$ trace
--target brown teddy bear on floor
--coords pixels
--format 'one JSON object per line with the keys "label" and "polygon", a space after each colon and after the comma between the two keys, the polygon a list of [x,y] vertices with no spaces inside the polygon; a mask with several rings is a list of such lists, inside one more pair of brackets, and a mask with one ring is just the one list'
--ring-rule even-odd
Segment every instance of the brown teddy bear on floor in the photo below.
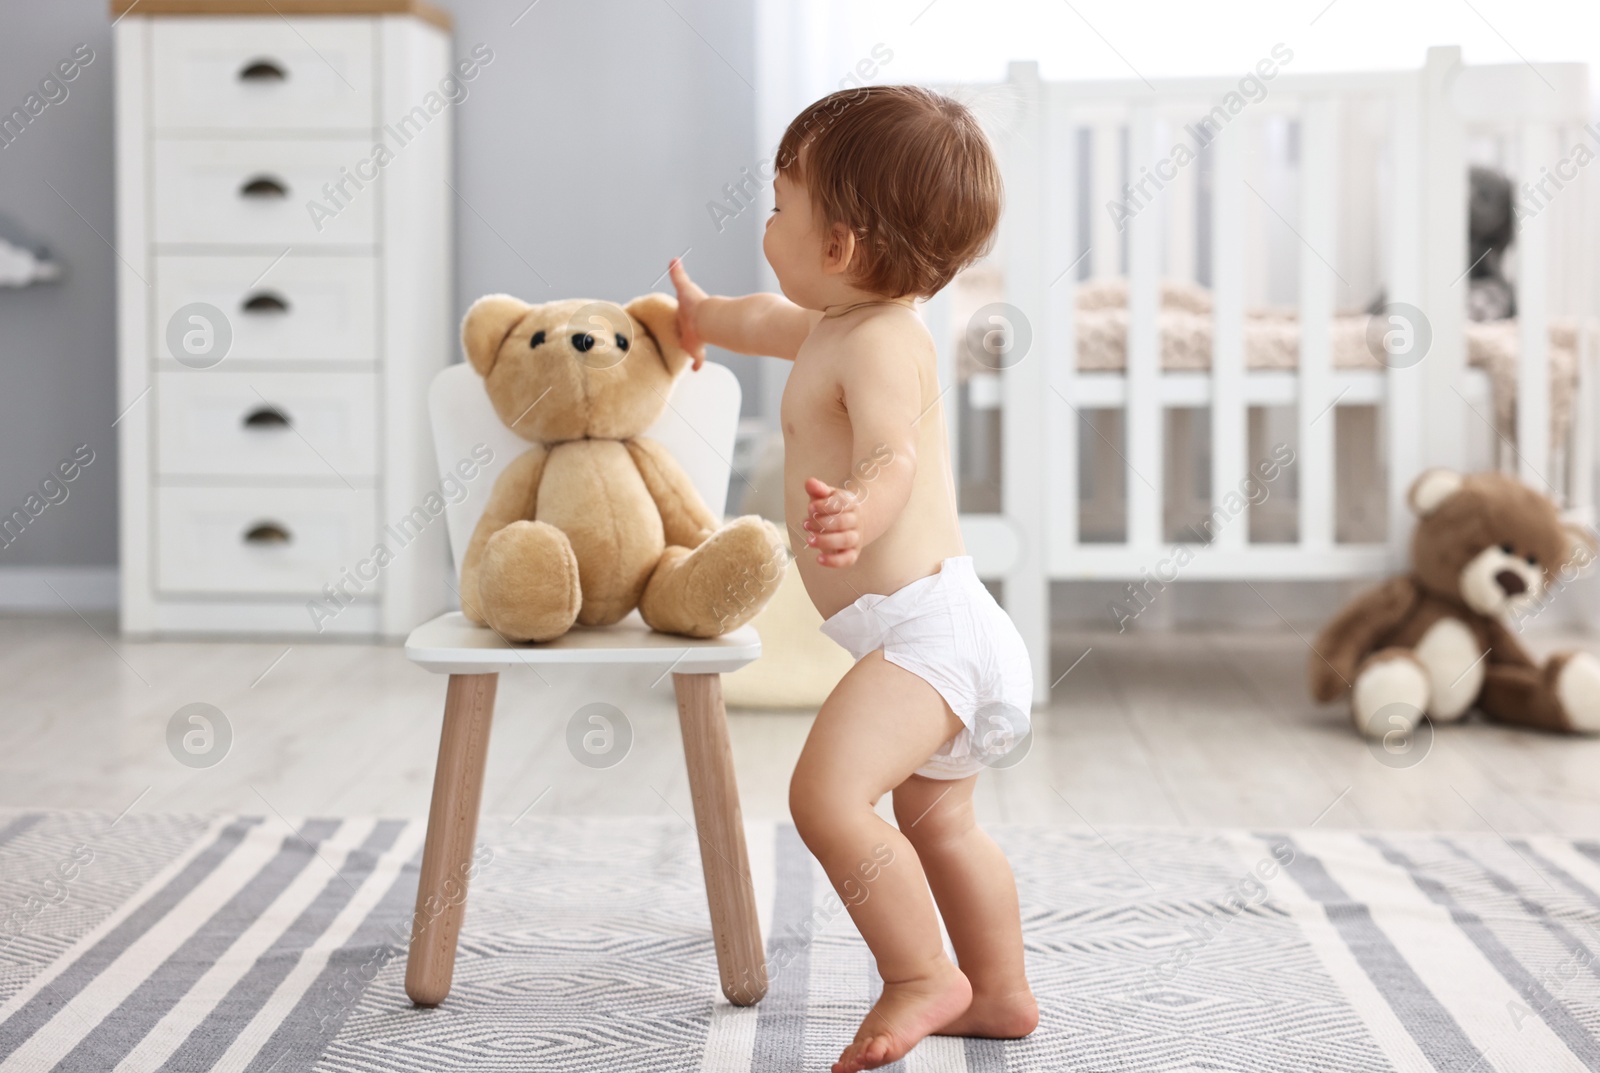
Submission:
{"label": "brown teddy bear on floor", "polygon": [[564,635],[574,623],[596,627],[618,622],[637,607],[646,623],[656,630],[696,637],[719,636],[744,624],[763,607],[782,579],[786,553],[777,528],[755,515],[720,524],[673,457],[659,444],[640,435],[664,412],[673,383],[691,362],[676,333],[676,300],[661,294],[646,295],[621,306],[578,299],[532,305],[499,293],[475,301],[462,323],[465,356],[480,374],[499,418],[533,445],[500,473],[463,558],[460,593],[464,616],[514,641],[548,641]]}
{"label": "brown teddy bear on floor", "polygon": [[1426,716],[1436,723],[1460,720],[1475,706],[1497,721],[1557,732],[1584,733],[1600,732],[1600,660],[1586,653],[1559,653],[1540,667],[1522,648],[1500,616],[1536,609],[1559,573],[1565,583],[1596,555],[1593,535],[1562,522],[1554,502],[1499,472],[1464,476],[1442,468],[1424,471],[1409,491],[1409,502],[1418,519],[1412,542],[1412,572],[1369,591],[1341,611],[1318,636],[1310,662],[1311,693],[1319,703],[1349,695],[1355,728],[1371,738],[1408,732]]}

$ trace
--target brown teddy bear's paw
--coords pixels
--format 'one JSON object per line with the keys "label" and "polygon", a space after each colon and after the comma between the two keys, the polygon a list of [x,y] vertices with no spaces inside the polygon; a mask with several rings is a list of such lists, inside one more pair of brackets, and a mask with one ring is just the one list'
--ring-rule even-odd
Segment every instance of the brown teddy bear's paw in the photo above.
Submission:
{"label": "brown teddy bear's paw", "polygon": [[1600,733],[1600,660],[1587,653],[1564,653],[1552,658],[1546,668],[1546,674],[1569,727],[1574,732],[1587,734]]}
{"label": "brown teddy bear's paw", "polygon": [[749,622],[768,602],[781,583],[787,564],[787,553],[779,531],[767,520],[754,515],[738,518],[720,529],[691,551],[669,546],[657,567],[640,602],[640,614],[653,629],[695,637],[715,637],[731,632]]}
{"label": "brown teddy bear's paw", "polygon": [[566,634],[576,619],[582,600],[577,559],[565,533],[545,522],[517,521],[496,532],[486,544],[479,568],[478,609],[485,623],[510,642],[549,641]]}

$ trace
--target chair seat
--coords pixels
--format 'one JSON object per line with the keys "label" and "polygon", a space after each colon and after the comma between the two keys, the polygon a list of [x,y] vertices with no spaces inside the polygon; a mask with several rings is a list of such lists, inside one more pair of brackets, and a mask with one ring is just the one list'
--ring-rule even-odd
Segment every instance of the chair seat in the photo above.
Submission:
{"label": "chair seat", "polygon": [[761,642],[754,628],[748,625],[716,638],[696,639],[650,630],[636,611],[616,624],[604,627],[574,626],[568,633],[551,642],[509,643],[489,628],[472,624],[459,611],[441,615],[412,630],[405,644],[406,658],[430,671],[445,674],[487,674],[525,664],[545,665],[616,664],[670,666],[678,673],[725,673],[737,670],[761,656]]}

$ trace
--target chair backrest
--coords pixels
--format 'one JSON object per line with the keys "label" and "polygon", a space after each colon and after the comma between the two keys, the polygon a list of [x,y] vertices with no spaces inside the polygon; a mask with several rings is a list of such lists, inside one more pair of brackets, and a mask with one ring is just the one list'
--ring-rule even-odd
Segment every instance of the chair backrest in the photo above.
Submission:
{"label": "chair backrest", "polygon": [[[445,496],[449,540],[457,577],[466,547],[500,472],[530,445],[504,425],[492,406],[480,375],[468,364],[461,361],[437,373],[429,389],[429,411],[439,474],[447,492],[464,482],[468,493],[456,503]],[[643,434],[663,444],[678,461],[714,515],[721,519],[725,508],[742,393],[736,376],[725,366],[708,362],[697,372],[684,372],[677,380],[662,416]],[[457,467],[465,461],[469,469],[485,446],[492,452],[492,461],[480,467],[472,480],[463,482]]]}

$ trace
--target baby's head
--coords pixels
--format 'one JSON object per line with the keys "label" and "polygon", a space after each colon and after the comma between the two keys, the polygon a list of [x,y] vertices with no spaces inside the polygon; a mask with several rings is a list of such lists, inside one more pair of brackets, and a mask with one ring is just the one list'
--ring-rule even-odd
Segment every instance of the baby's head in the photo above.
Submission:
{"label": "baby's head", "polygon": [[927,297],[939,291],[955,274],[988,251],[1000,216],[1001,180],[990,146],[974,116],[963,105],[942,95],[914,86],[871,86],[835,92],[807,108],[791,122],[778,148],[774,215],[768,222],[763,248],[785,294],[798,305],[813,309],[864,298]]}

